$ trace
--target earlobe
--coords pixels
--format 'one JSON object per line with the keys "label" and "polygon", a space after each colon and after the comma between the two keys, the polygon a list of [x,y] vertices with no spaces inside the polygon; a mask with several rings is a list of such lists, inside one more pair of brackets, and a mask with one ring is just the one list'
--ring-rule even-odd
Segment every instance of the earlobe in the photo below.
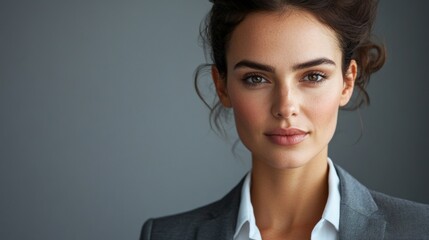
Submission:
{"label": "earlobe", "polygon": [[357,75],[357,64],[355,60],[351,60],[351,61],[347,70],[344,77],[343,89],[342,91],[340,105],[341,107],[346,105],[350,100],[352,96],[355,82]]}
{"label": "earlobe", "polygon": [[231,107],[231,103],[229,98],[227,90],[227,86],[226,79],[223,78],[225,77],[222,77],[217,68],[215,65],[212,65],[211,71],[212,77],[216,90],[218,96],[220,101],[224,107],[230,108]]}

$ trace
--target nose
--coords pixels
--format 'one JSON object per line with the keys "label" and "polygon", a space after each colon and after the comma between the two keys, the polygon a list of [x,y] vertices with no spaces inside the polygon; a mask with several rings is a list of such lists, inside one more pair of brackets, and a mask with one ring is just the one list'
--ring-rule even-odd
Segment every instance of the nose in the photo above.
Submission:
{"label": "nose", "polygon": [[294,96],[289,88],[281,88],[276,91],[274,95],[273,104],[272,102],[271,112],[274,117],[280,119],[289,119],[290,117],[297,116],[299,112],[299,109],[296,96]]}

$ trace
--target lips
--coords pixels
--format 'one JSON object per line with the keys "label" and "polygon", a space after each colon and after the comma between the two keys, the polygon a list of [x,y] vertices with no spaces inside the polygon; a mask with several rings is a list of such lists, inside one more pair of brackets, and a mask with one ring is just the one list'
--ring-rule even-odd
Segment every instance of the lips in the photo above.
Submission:
{"label": "lips", "polygon": [[303,141],[307,138],[308,134],[308,132],[295,128],[288,128],[286,129],[276,129],[272,131],[270,131],[266,133],[265,134],[271,142],[272,142],[277,145],[285,146],[289,146],[297,144]]}

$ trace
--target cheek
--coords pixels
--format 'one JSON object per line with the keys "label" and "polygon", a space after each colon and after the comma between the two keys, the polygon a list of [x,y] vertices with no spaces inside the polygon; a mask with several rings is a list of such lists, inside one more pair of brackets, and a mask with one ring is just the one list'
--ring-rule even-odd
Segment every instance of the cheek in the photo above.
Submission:
{"label": "cheek", "polygon": [[239,95],[234,95],[231,99],[232,106],[234,114],[236,125],[238,130],[243,129],[249,129],[251,128],[260,121],[261,114],[264,110],[261,106],[260,102],[253,100],[255,98],[250,98],[247,96],[241,96],[244,94],[237,94]]}
{"label": "cheek", "polygon": [[245,143],[247,138],[253,135],[251,134],[257,133],[263,131],[264,124],[266,124],[269,111],[269,106],[271,105],[267,101],[267,93],[264,91],[256,92],[258,91],[247,91],[240,88],[230,88],[230,97],[231,102],[235,121],[236,129],[243,143]]}
{"label": "cheek", "polygon": [[340,100],[340,94],[332,94],[332,92],[341,92],[337,90],[338,91],[332,91],[328,93],[317,96],[312,100],[312,104],[308,104],[309,107],[308,112],[308,116],[310,116],[312,122],[319,131],[328,132],[333,135],[334,130],[335,131],[337,120],[339,108]]}

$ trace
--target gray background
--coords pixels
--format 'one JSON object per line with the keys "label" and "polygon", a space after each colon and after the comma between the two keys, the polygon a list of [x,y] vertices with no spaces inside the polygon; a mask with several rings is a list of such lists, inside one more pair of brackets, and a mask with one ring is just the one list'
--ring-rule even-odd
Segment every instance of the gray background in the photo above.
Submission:
{"label": "gray background", "polygon": [[[249,167],[248,154],[239,146],[237,158],[232,155],[231,146],[234,136],[227,141],[221,139],[209,130],[208,112],[196,96],[192,84],[193,71],[197,65],[204,62],[203,52],[198,43],[198,26],[210,6],[209,1],[195,0],[60,1],[48,0],[28,1],[0,0],[0,239],[137,239],[141,225],[147,218],[183,211],[218,199],[237,183]],[[360,134],[359,115],[355,112],[341,114],[337,133],[330,150],[331,157],[369,187],[393,195],[429,204],[428,174],[429,98],[428,60],[429,46],[427,1],[386,1],[381,2],[376,30],[381,39],[386,42],[389,53],[388,60],[383,70],[373,77],[369,90],[372,96],[372,106],[361,111],[364,127],[362,139],[356,144]]]}

